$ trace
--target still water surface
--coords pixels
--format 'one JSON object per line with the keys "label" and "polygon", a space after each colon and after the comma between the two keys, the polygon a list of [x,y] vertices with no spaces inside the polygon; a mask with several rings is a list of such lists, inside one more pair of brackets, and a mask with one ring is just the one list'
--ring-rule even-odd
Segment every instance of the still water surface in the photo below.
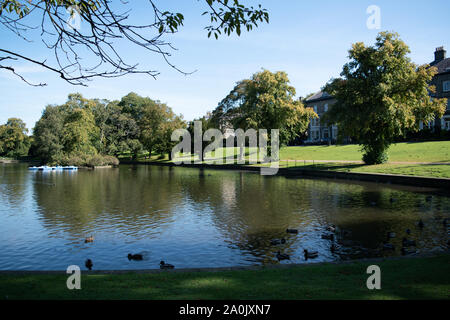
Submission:
{"label": "still water surface", "polygon": [[[0,164],[0,270],[65,270],[69,265],[76,264],[84,269],[84,261],[88,258],[93,259],[95,270],[158,268],[160,259],[172,264],[178,268],[238,266],[283,263],[304,263],[392,255],[400,255],[401,241],[407,228],[412,231],[407,239],[416,240],[418,253],[447,249],[448,234],[442,220],[450,217],[450,198],[433,190],[368,183],[350,183],[331,180],[293,179],[281,177],[263,177],[256,173],[149,166],[132,166],[122,165],[116,169],[70,172],[30,172],[25,165]],[[320,238],[332,223],[345,232],[336,236],[334,253],[330,251],[331,241]],[[394,252],[380,250],[388,232],[396,232],[396,237],[389,241],[397,247]],[[320,251],[317,259],[305,261],[303,249]],[[144,261],[128,261],[127,253],[143,253]],[[291,260],[279,262],[276,258],[276,251],[291,254]],[[277,246],[271,245],[271,240],[285,238],[287,242]],[[299,229],[299,234],[286,234],[286,227]],[[95,239],[93,243],[85,243],[83,239],[92,235]],[[416,225],[421,218],[426,226],[422,230]]]}

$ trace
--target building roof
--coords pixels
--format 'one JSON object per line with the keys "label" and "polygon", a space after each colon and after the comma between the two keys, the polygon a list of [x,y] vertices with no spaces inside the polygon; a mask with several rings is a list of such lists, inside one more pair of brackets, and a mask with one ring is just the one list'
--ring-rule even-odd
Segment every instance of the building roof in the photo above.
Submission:
{"label": "building roof", "polygon": [[450,72],[450,58],[446,58],[436,63],[434,60],[430,65],[435,67],[438,69],[437,74],[445,73]]}
{"label": "building roof", "polygon": [[322,91],[319,91],[319,92],[313,95],[305,100],[307,103],[310,102],[312,102],[324,100],[333,99],[333,97],[327,93]]}

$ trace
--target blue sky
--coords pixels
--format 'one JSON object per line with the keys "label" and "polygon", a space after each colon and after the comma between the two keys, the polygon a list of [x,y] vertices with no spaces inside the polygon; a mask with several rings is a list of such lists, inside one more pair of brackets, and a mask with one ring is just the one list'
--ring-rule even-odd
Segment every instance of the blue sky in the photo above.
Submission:
{"label": "blue sky", "polygon": [[[112,79],[99,78],[89,83],[89,87],[73,86],[59,79],[57,75],[24,62],[14,65],[29,79],[36,82],[46,82],[49,86],[37,88],[29,86],[5,71],[0,71],[0,123],[5,123],[9,117],[21,117],[31,130],[46,105],[64,103],[69,93],[78,92],[89,98],[119,99],[131,91],[166,103],[188,120],[198,117],[215,108],[220,100],[227,95],[237,81],[247,78],[264,68],[273,71],[286,71],[299,96],[318,91],[330,78],[338,76],[346,59],[352,43],[360,41],[372,46],[378,32],[383,30],[396,31],[411,49],[411,58],[417,65],[432,62],[435,47],[443,46],[450,52],[450,20],[448,16],[450,5],[449,0],[417,1],[378,1],[348,0],[344,1],[256,0],[240,0],[247,5],[261,3],[270,12],[270,23],[263,25],[251,32],[237,36],[223,37],[218,40],[208,39],[204,28],[208,23],[206,16],[200,16],[205,7],[201,0],[159,0],[160,8],[182,12],[185,16],[185,24],[177,34],[171,36],[170,40],[178,50],[173,52],[171,60],[175,65],[185,71],[197,70],[194,74],[186,76],[170,68],[161,57],[122,47],[124,54],[131,60],[160,71],[157,80],[141,75],[133,75]],[[1,47],[30,55],[42,60],[51,55],[36,36],[32,44],[15,37],[0,25]],[[369,29],[365,25],[369,15],[365,12],[369,5],[378,5],[381,10],[381,30]],[[147,0],[133,0],[133,19],[141,21],[151,18]]]}

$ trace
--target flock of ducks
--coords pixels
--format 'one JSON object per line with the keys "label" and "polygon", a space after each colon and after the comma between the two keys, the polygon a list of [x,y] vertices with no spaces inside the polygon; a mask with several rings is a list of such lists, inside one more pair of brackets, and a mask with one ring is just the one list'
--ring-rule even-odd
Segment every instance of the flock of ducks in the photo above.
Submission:
{"label": "flock of ducks", "polygon": [[[402,239],[402,245],[401,252],[403,255],[407,255],[416,253],[416,242],[407,238],[411,233],[410,228],[405,230],[406,235]],[[333,253],[338,249],[334,242],[335,236],[338,232],[336,225],[330,225],[326,227],[327,233],[322,234],[321,238],[332,242],[329,250]],[[387,240],[383,242],[382,249],[384,251],[395,251],[395,245],[389,242],[391,239],[396,238],[396,232],[387,232]],[[319,254],[318,251],[309,251],[304,248],[304,256],[305,260],[317,258]],[[290,255],[285,253],[278,251],[275,256],[279,261],[284,260],[290,260]],[[133,254],[129,253],[127,257],[130,260],[140,261],[144,259],[142,254]],[[274,246],[284,244],[286,243],[286,238],[274,239],[269,243]],[[164,261],[160,261],[160,269],[175,269],[174,265],[165,263]],[[84,262],[87,269],[92,270],[93,264],[92,259],[88,259]],[[450,234],[450,219],[446,218],[443,220],[443,224],[447,229]],[[421,218],[417,223],[417,227],[422,230],[425,226],[425,224]],[[342,236],[346,236],[352,233],[347,230],[339,230],[339,234]],[[293,234],[298,234],[298,229],[290,229],[286,229],[286,233]],[[94,236],[85,237],[85,243],[90,243],[94,242]],[[427,202],[431,201],[432,196],[427,196],[426,200]],[[394,202],[397,200],[391,197],[389,202]],[[450,240],[446,243],[450,248]],[[413,249],[409,248],[413,247]]]}
{"label": "flock of ducks", "polygon": [[[143,255],[139,253],[135,254],[129,253],[127,256],[128,260],[141,261],[144,259]],[[160,269],[174,269],[175,267],[174,265],[163,262],[165,261],[160,261]],[[93,263],[91,259],[87,259],[85,262],[85,265],[88,270],[92,270],[93,266]],[[91,236],[90,237],[86,237],[84,242],[86,243],[90,243],[94,242],[94,238],[95,237]]]}
{"label": "flock of ducks", "polygon": [[[326,227],[327,233],[323,233],[320,238],[331,241],[330,250],[333,254],[338,248],[334,242],[336,235],[344,237],[350,235],[352,231],[344,230],[340,230],[334,225],[330,225]],[[416,241],[407,238],[411,233],[410,228],[405,230],[406,235],[402,239],[402,245],[401,252],[403,255],[407,255],[416,253]],[[395,245],[389,242],[389,240],[396,237],[396,232],[387,232],[387,241],[383,241],[382,250],[385,251],[395,251]],[[309,251],[304,248],[304,254],[305,260],[316,258],[318,257],[318,251]],[[278,251],[276,254],[276,258],[280,261],[290,259],[290,255]],[[278,245],[286,243],[286,239],[277,239],[271,240],[271,245]],[[446,226],[450,235],[450,219],[447,218],[442,221],[445,228]],[[425,224],[421,218],[416,225],[421,230],[425,228]],[[298,234],[298,229],[286,229],[286,232],[292,234]],[[446,243],[450,248],[450,240]],[[344,243],[345,239],[341,241]]]}
{"label": "flock of ducks", "polygon": [[[306,249],[304,249],[304,254],[305,260],[316,258],[318,257],[318,251],[309,251]],[[285,253],[281,253],[279,250],[276,254],[276,258],[280,261],[285,260],[290,260],[290,255]],[[271,240],[271,245],[278,245],[286,243],[286,238],[281,238],[283,239],[275,239]],[[293,234],[298,234],[298,229],[288,229],[290,228],[286,229],[286,233]]]}

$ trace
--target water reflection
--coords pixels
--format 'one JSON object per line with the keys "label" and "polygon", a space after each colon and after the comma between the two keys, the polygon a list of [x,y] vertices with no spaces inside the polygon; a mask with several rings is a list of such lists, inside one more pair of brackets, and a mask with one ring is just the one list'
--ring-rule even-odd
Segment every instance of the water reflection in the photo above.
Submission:
{"label": "water reflection", "polygon": [[[319,257],[312,261],[329,261],[362,257],[400,255],[403,237],[416,241],[418,252],[443,249],[447,248],[448,234],[442,220],[450,217],[450,199],[431,190],[364,183],[347,183],[324,180],[265,177],[252,173],[149,166],[122,166],[118,169],[71,172],[28,172],[25,166],[9,165],[0,167],[0,217],[3,222],[0,228],[0,269],[64,269],[70,264],[82,264],[87,257],[92,258],[97,269],[157,268],[161,259],[180,267],[206,267],[279,263],[276,258],[277,251],[290,254],[292,259],[281,263],[305,262],[303,249],[319,251]],[[333,241],[322,239],[328,225],[336,225],[338,230]],[[145,261],[131,262],[125,257],[130,253],[145,252]],[[382,250],[385,240],[395,246],[396,250]],[[272,246],[271,239],[286,239],[285,243]],[[92,234],[96,240],[85,245],[84,238]],[[286,234],[286,228],[298,229],[298,234]],[[423,230],[416,225],[421,218],[425,223]],[[396,238],[387,239],[387,232],[395,232]],[[406,229],[412,232],[407,236]]]}

